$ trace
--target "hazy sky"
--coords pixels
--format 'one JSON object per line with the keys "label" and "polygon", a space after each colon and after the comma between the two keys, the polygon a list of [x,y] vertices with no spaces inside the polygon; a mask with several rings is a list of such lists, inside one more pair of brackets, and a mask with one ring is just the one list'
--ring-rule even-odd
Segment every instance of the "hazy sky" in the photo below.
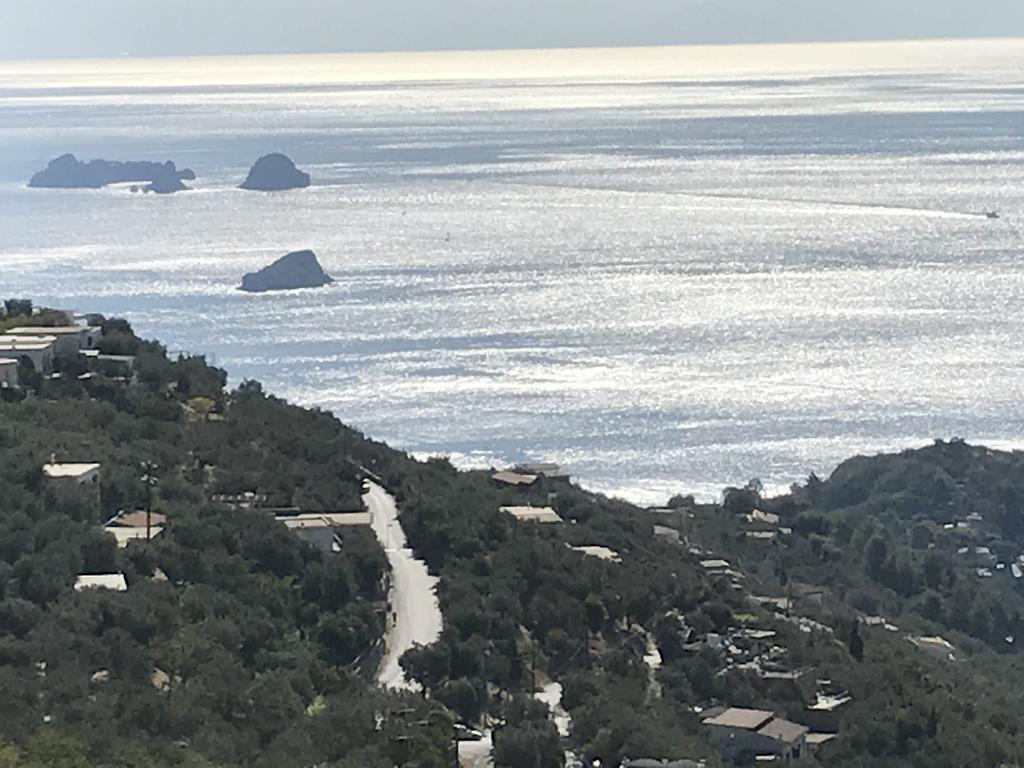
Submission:
{"label": "hazy sky", "polygon": [[582,46],[1024,35],[1024,0],[773,0],[0,0],[0,59],[131,55],[166,55]]}

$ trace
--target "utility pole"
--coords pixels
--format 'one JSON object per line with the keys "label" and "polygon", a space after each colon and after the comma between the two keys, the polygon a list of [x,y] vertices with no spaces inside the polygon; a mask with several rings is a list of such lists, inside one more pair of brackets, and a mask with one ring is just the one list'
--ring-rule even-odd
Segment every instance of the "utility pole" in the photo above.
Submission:
{"label": "utility pole", "polygon": [[152,523],[153,489],[157,482],[156,472],[158,469],[158,465],[149,461],[142,461],[141,466],[144,473],[141,479],[146,485],[147,491],[146,524],[146,538],[147,542],[151,540],[152,536]]}

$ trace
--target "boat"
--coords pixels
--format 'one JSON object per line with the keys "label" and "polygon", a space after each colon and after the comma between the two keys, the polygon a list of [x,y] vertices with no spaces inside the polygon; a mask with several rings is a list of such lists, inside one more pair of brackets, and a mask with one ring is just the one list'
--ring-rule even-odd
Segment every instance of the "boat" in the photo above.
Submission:
{"label": "boat", "polygon": [[1000,218],[1000,214],[995,211],[988,211],[984,214],[987,219],[995,220]]}

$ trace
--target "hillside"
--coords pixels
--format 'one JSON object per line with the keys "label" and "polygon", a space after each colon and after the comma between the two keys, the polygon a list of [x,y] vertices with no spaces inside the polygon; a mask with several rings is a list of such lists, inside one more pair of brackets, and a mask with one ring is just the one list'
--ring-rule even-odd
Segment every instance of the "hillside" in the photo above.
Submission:
{"label": "hillside", "polygon": [[[492,735],[497,766],[555,768],[570,759],[614,767],[636,758],[687,760],[708,766],[748,764],[757,755],[800,755],[810,766],[997,766],[1024,756],[1024,736],[1016,726],[1018,693],[1024,674],[1014,644],[997,643],[996,606],[1005,606],[1008,633],[1020,619],[1012,573],[968,578],[953,558],[970,535],[1007,564],[1019,541],[1013,527],[1018,457],[952,443],[894,457],[855,460],[781,499],[761,499],[756,486],[729,491],[723,505],[698,505],[680,497],[666,510],[647,510],[590,493],[550,466],[461,473],[442,457],[420,463],[343,425],[328,413],[291,406],[248,381],[228,392],[225,374],[198,357],[169,358],[158,343],[138,339],[126,321],[89,317],[98,332],[98,351],[57,354],[51,372],[18,365],[18,386],[0,390],[0,683],[9,694],[0,703],[0,765],[93,768],[121,766],[446,766],[451,764],[455,720]],[[401,663],[427,695],[385,692],[372,684],[389,611],[387,558],[366,526],[335,526],[325,545],[289,523],[298,513],[332,515],[362,510],[361,485],[369,476],[396,497],[409,543],[439,579],[444,627],[439,642],[407,652]],[[67,318],[12,303],[5,328],[43,324],[56,330]],[[970,636],[954,625],[965,584],[972,613],[987,610],[992,630]],[[957,659],[941,658],[905,639],[947,631]],[[928,614],[931,558],[944,558],[935,595],[940,613]],[[749,712],[764,720],[753,734],[721,724]],[[115,589],[80,589],[83,577],[112,578]],[[137,527],[119,548],[128,519]],[[956,524],[974,514],[968,534]]]}

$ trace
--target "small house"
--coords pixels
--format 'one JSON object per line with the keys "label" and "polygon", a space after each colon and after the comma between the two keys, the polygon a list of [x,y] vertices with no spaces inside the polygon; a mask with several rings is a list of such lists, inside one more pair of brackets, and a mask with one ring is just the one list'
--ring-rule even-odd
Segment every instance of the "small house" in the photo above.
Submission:
{"label": "small house", "polygon": [[100,471],[101,465],[97,463],[58,463],[52,462],[43,466],[43,471],[47,478],[58,481],[72,483],[84,486],[98,486],[100,481]]}
{"label": "small house", "polygon": [[541,524],[554,524],[563,522],[562,518],[550,507],[516,506],[502,506],[499,511],[510,515],[520,522],[536,523]]}
{"label": "small house", "polygon": [[76,591],[82,591],[88,589],[105,589],[123,592],[128,589],[124,575],[120,573],[113,573],[109,574],[82,574],[77,577],[74,587]]}
{"label": "small house", "polygon": [[802,759],[806,753],[805,736],[811,729],[775,716],[772,711],[740,708],[730,708],[713,717],[704,719],[703,724],[709,728],[712,742],[726,760],[739,763],[765,756],[774,756],[785,760]]}

